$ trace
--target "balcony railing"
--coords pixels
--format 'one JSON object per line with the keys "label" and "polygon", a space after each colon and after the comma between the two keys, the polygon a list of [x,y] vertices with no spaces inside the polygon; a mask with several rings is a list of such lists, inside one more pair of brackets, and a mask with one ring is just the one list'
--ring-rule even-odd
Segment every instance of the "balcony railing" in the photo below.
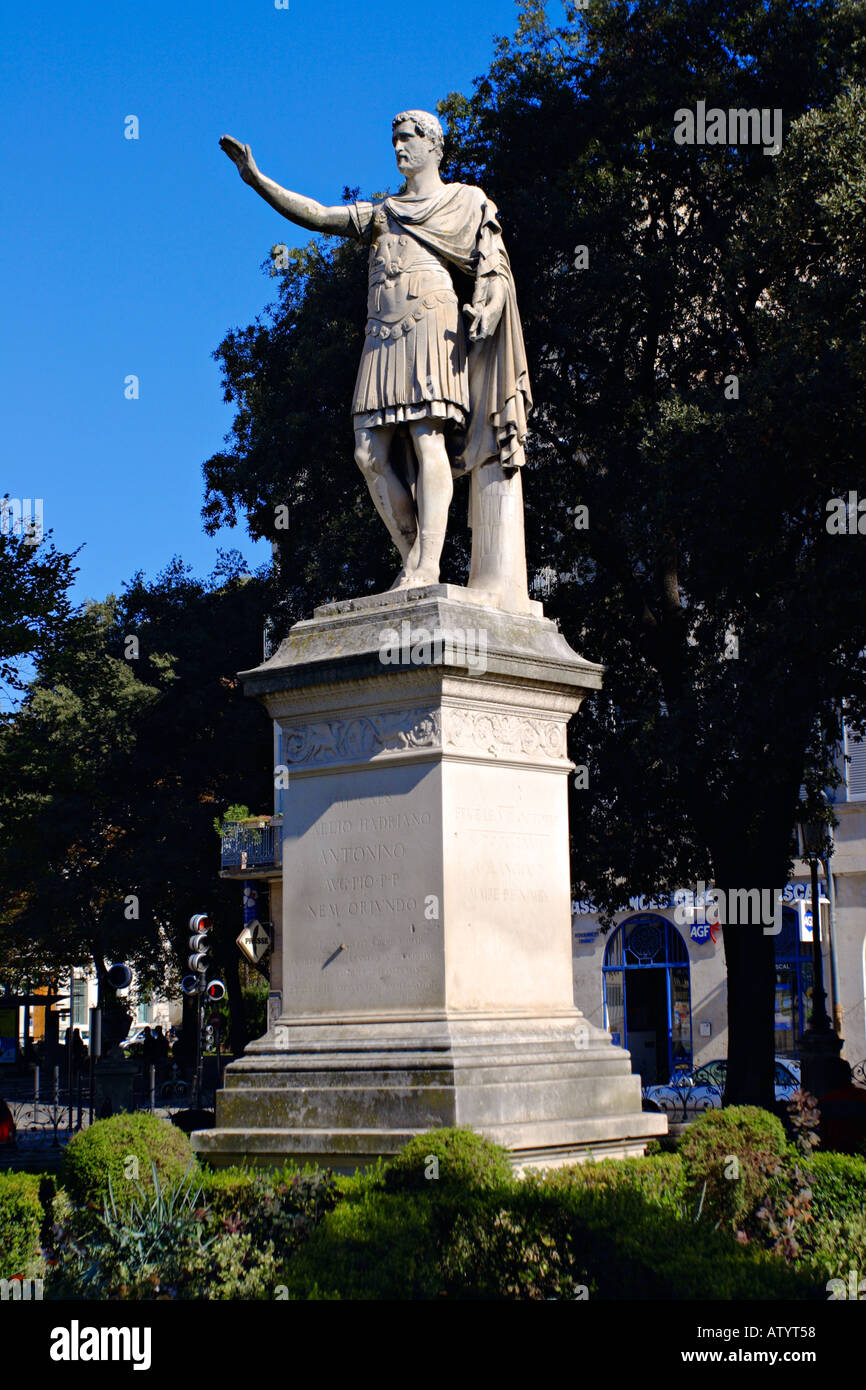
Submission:
{"label": "balcony railing", "polygon": [[221,868],[248,870],[279,867],[281,860],[282,822],[276,818],[262,817],[257,819],[229,823],[224,826],[222,838],[221,859]]}

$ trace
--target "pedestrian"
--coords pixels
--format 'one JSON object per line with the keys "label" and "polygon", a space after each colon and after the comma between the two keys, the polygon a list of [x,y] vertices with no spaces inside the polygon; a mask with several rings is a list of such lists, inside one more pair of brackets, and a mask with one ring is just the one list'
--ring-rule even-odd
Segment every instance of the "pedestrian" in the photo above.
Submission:
{"label": "pedestrian", "polygon": [[144,1029],[142,1049],[143,1075],[147,1078],[149,1074],[149,1067],[156,1062],[154,1040],[151,1028],[147,1025]]}
{"label": "pedestrian", "polygon": [[169,1044],[161,1025],[157,1025],[153,1031],[153,1058],[157,1071],[158,1080],[165,1073],[170,1053]]}

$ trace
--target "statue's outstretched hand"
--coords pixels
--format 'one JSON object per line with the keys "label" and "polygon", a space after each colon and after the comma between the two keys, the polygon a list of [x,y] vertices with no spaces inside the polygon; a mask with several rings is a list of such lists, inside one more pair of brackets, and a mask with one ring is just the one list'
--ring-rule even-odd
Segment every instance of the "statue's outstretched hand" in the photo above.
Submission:
{"label": "statue's outstretched hand", "polygon": [[220,147],[224,152],[235,164],[241,177],[247,183],[252,185],[259,176],[259,171],[254,159],[249,145],[245,145],[231,136],[225,135],[219,141]]}

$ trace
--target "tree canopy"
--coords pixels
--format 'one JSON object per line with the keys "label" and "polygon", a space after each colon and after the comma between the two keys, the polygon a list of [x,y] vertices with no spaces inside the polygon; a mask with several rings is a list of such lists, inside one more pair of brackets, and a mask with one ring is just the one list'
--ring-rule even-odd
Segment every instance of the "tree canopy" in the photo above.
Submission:
{"label": "tree canopy", "polygon": [[103,987],[106,959],[121,959],[136,969],[140,991],[172,989],[184,971],[188,917],[205,910],[214,920],[216,959],[239,1003],[235,937],[242,923],[237,885],[219,881],[219,840],[214,831],[214,816],[241,799],[269,812],[272,804],[271,725],[264,711],[243,698],[235,672],[260,660],[268,583],[245,574],[240,556],[229,554],[208,581],[196,580],[177,559],[153,582],[137,574],[119,598],[88,604],[65,620],[57,645],[43,653],[19,709],[0,720],[0,877],[5,891],[0,930],[0,965],[5,981],[44,983],[70,964],[93,964]]}
{"label": "tree canopy", "polygon": [[[842,700],[856,722],[865,709],[866,569],[861,539],[828,530],[828,502],[866,489],[864,473],[866,221],[866,11],[857,3],[760,0],[728,7],[709,0],[592,0],[557,24],[532,0],[471,95],[452,94],[439,105],[448,127],[444,178],[480,184],[498,205],[515,274],[536,402],[526,470],[528,556],[532,570],[551,577],[545,606],[578,650],[608,667],[603,697],[585,703],[571,733],[572,757],[589,768],[589,784],[571,797],[574,888],[612,913],[628,895],[712,879],[720,887],[781,887],[790,871],[792,830],[802,783],[814,790],[832,780]],[[364,251],[354,244],[317,241],[293,253],[275,304],[251,327],[231,333],[217,352],[237,418],[226,449],[205,464],[209,526],[246,514],[253,535],[271,535],[281,559],[282,625],[307,614],[314,602],[386,587],[395,566],[352,459],[348,409],[363,327]],[[729,1096],[766,1104],[772,1101],[773,941],[756,926],[726,929],[730,1035]],[[781,111],[782,152],[767,153],[763,144],[679,144],[673,139],[678,110],[710,107]],[[465,496],[458,491],[443,579],[466,580]],[[281,535],[273,522],[279,502],[291,506],[291,530]]]}
{"label": "tree canopy", "polygon": [[68,591],[76,572],[73,562],[74,556],[59,551],[51,541],[51,533],[42,538],[36,525],[28,526],[10,508],[8,495],[0,500],[0,512],[4,523],[0,531],[0,686],[4,686],[7,699],[15,700],[25,686],[24,664],[27,658],[35,659],[51,645],[64,621],[72,611]]}

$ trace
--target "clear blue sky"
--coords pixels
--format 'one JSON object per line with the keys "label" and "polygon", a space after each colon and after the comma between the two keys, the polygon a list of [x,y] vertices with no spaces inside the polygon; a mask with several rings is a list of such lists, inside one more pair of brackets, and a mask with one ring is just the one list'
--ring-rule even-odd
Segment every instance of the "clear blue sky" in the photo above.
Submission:
{"label": "clear blue sky", "polygon": [[[381,188],[396,180],[389,137],[391,116],[407,105],[429,109],[452,89],[467,92],[493,56],[493,34],[514,33],[516,0],[456,0],[377,6],[346,0],[289,0],[289,10],[277,10],[272,0],[141,0],[132,6],[99,0],[47,0],[5,7],[0,115],[6,165],[0,247],[3,272],[3,332],[0,350],[3,432],[0,495],[44,498],[44,519],[62,550],[84,544],[75,596],[104,597],[141,567],[151,578],[178,552],[202,575],[212,568],[218,546],[240,548],[253,565],[267,559],[267,547],[250,543],[243,525],[208,539],[201,529],[202,462],[219,448],[232,419],[211,354],[229,328],[251,322],[275,292],[259,267],[275,241],[302,244],[306,237],[245,188],[217,143],[226,131],[250,143],[260,167],[279,182],[328,202],[339,202],[344,184]],[[140,378],[140,399],[124,399],[124,379],[131,373]],[[124,139],[124,118],[139,117],[140,139]]]}

